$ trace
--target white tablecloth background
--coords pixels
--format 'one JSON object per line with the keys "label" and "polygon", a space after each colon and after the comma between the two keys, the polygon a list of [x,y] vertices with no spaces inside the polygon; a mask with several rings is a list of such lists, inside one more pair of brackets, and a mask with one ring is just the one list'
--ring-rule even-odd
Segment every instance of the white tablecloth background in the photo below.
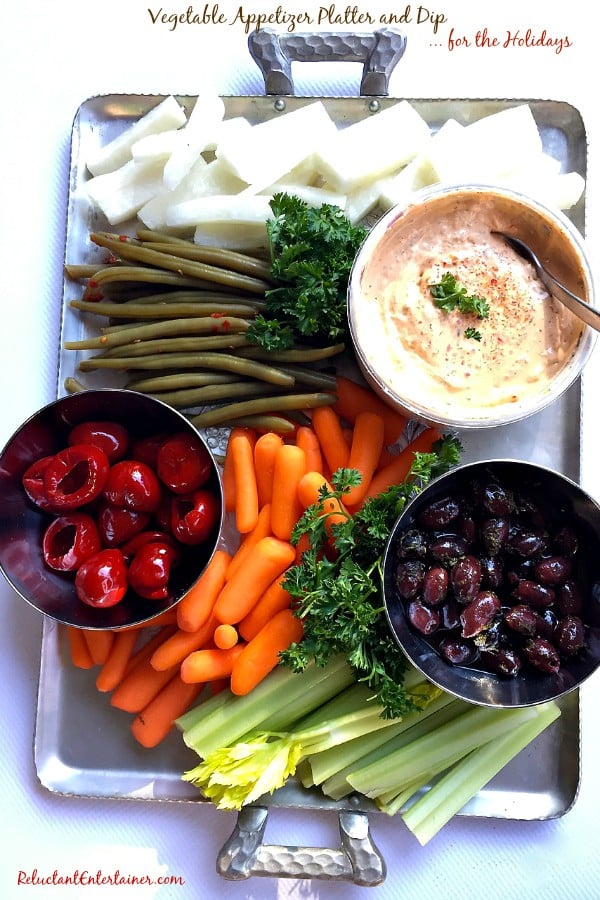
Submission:
{"label": "white tablecloth background", "polygon": [[[237,13],[276,12],[277,3],[219,3],[225,25],[153,25],[149,12],[161,10],[159,0],[108,0],[95,4],[64,0],[14,0],[4,5],[0,27],[0,71],[3,86],[0,276],[2,298],[0,446],[27,415],[55,397],[70,129],[78,105],[90,95],[115,92],[193,94],[210,84],[221,94],[263,94],[265,85],[247,51],[244,25],[232,21]],[[208,898],[350,898],[365,896],[364,889],[348,883],[263,879],[231,884],[215,874],[215,855],[235,825],[235,816],[199,804],[143,803],[127,800],[98,801],[50,794],[39,785],[32,758],[41,622],[1,578],[0,679],[0,814],[4,827],[0,850],[0,895],[4,900],[110,898],[201,900]],[[390,94],[397,97],[546,98],[569,101],[581,110],[589,136],[588,236],[597,248],[599,119],[590,77],[597,68],[597,39],[584,2],[506,2],[492,6],[456,1],[430,7],[408,6],[408,50],[391,79]],[[457,818],[425,848],[421,848],[399,821],[376,815],[372,822],[373,836],[388,864],[388,877],[373,896],[417,900],[439,896],[449,900],[511,900],[525,896],[542,900],[592,900],[600,895],[600,862],[596,824],[600,789],[598,705],[600,685],[596,677],[582,689],[582,779],[579,799],[567,815],[549,822],[524,822]],[[68,875],[80,870],[111,872],[118,868],[123,873],[177,875],[185,884],[168,888],[19,885],[19,872]],[[337,846],[335,815],[278,810],[269,814],[268,843]],[[296,94],[355,95],[361,70],[356,64],[318,64],[295,69]],[[600,497],[597,457],[596,356],[588,369],[584,423],[583,483]],[[508,30],[550,39],[567,36],[571,45],[559,52],[548,46],[475,48],[475,33],[484,28],[504,40]],[[283,13],[307,13],[315,23],[297,30],[344,30],[327,15],[345,15],[346,5],[340,3],[316,25],[320,3],[282,3]],[[358,2],[356,13],[403,13],[405,3]],[[471,47],[448,49],[449,29],[471,40]],[[185,13],[189,3],[166,0],[163,13]],[[446,17],[434,34],[430,13]],[[361,25],[349,29],[368,32],[378,25]],[[205,3],[191,7],[201,14]]]}

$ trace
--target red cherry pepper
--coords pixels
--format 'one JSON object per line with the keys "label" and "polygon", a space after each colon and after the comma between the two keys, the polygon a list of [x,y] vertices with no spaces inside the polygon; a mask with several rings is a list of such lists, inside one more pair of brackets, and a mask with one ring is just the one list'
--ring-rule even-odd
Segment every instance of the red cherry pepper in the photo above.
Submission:
{"label": "red cherry pepper", "polygon": [[161,502],[162,492],[159,480],[154,470],[145,463],[130,459],[117,461],[110,469],[104,488],[104,496],[111,504],[140,512],[146,512],[151,513],[158,509]]}
{"label": "red cherry pepper", "polygon": [[75,571],[84,562],[102,549],[101,538],[94,520],[89,514],[76,512],[55,518],[50,524],[43,535],[42,546],[44,561],[51,568],[58,571]]}
{"label": "red cherry pepper", "polygon": [[171,507],[171,530],[174,535],[182,544],[189,545],[200,544],[209,538],[212,534],[219,517],[219,504],[214,494],[206,489],[200,489],[188,495],[173,497]]}
{"label": "red cherry pepper", "polygon": [[129,454],[131,458],[145,463],[155,470],[156,468],[157,457],[159,448],[166,439],[168,435],[164,434],[154,435],[136,439],[131,445]]}
{"label": "red cherry pepper", "polygon": [[99,420],[88,422],[83,422],[73,427],[68,436],[68,442],[70,446],[77,444],[92,444],[99,447],[105,452],[110,462],[112,463],[125,456],[129,445],[129,435],[127,429],[120,423],[104,420]]}
{"label": "red cherry pepper", "polygon": [[100,495],[106,482],[110,466],[107,456],[101,449],[91,444],[78,444],[59,451],[49,463],[44,472],[44,488],[47,499],[55,509],[64,510],[76,509],[90,502]]}
{"label": "red cherry pepper", "polygon": [[142,545],[135,554],[129,566],[129,582],[131,587],[139,596],[152,600],[168,599],[170,595],[169,581],[171,568],[177,557],[177,551],[172,545],[163,543],[150,542]]}
{"label": "red cherry pepper", "polygon": [[128,589],[127,567],[122,552],[117,548],[102,550],[84,562],[77,571],[75,578],[75,588],[78,598],[88,606],[106,608],[114,606],[122,600]]}
{"label": "red cherry pepper", "polygon": [[115,506],[103,500],[98,505],[97,518],[98,528],[104,545],[108,547],[120,546],[146,527],[150,520],[150,514]]}
{"label": "red cherry pepper", "polygon": [[[179,550],[178,545],[174,537],[169,533],[158,530],[142,530],[120,546],[121,550],[127,561],[131,559],[141,547],[148,543],[156,543],[165,544]],[[180,556],[180,551],[177,554],[177,562]]]}
{"label": "red cherry pepper", "polygon": [[22,477],[22,481],[23,487],[29,499],[41,509],[48,512],[56,511],[55,508],[47,498],[44,485],[44,474],[50,463],[54,459],[54,455],[48,455],[37,460],[28,467]]}
{"label": "red cherry pepper", "polygon": [[212,468],[211,457],[201,440],[186,432],[181,432],[174,435],[163,442],[158,451],[156,465],[157,474],[163,483],[174,493],[183,494],[194,491],[206,484],[210,476]]}

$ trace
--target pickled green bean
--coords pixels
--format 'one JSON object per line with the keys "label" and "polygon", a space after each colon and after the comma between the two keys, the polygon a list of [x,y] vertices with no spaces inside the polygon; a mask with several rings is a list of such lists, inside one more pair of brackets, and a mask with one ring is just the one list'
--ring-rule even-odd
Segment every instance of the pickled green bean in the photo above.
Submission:
{"label": "pickled green bean", "polygon": [[140,357],[157,354],[200,353],[206,351],[214,351],[218,350],[235,351],[247,343],[245,336],[241,334],[223,334],[215,335],[168,337],[113,346],[103,352],[100,356],[104,358]]}
{"label": "pickled green bean", "polygon": [[145,392],[178,409],[185,409],[207,405],[222,400],[230,400],[249,397],[266,396],[277,393],[283,389],[274,385],[266,385],[262,382],[253,381],[219,384],[202,387],[170,391]]}
{"label": "pickled green bean", "polygon": [[253,415],[240,417],[230,420],[227,424],[231,427],[239,426],[252,429],[259,432],[273,432],[285,435],[294,433],[295,427],[293,423],[290,419],[274,415],[262,414],[264,415]]}
{"label": "pickled green bean", "polygon": [[277,367],[293,376],[297,382],[326,392],[335,391],[337,386],[335,377],[319,370],[311,369],[306,366],[282,365]]}
{"label": "pickled green bean", "polygon": [[189,317],[203,317],[222,314],[226,315],[248,317],[254,317],[256,310],[253,306],[244,304],[208,303],[183,303],[161,304],[137,302],[125,303],[106,301],[88,301],[75,299],[69,302],[70,307],[82,311],[113,318],[139,319],[167,319]]}
{"label": "pickled green bean", "polygon": [[191,421],[194,426],[199,428],[225,424],[241,416],[255,415],[266,413],[275,413],[287,410],[299,410],[335,404],[337,398],[334,394],[324,393],[295,393],[271,397],[258,398],[236,402],[211,409],[192,417]]}
{"label": "pickled green bean", "polygon": [[253,377],[259,380],[291,388],[295,382],[293,377],[274,367],[258,361],[248,360],[227,353],[207,352],[206,353],[172,354],[161,353],[138,357],[104,358],[100,356],[81,360],[79,364],[79,371],[83,372],[104,369],[126,370],[133,369],[153,370],[186,368],[199,369],[206,368],[233,372],[243,377]]}
{"label": "pickled green bean", "polygon": [[90,239],[98,245],[110,250],[116,257],[142,263],[175,272],[183,276],[189,276],[208,281],[229,285],[248,292],[262,294],[270,287],[270,283],[264,280],[205,263],[188,260],[171,254],[158,251],[149,246],[143,246],[133,240],[128,238],[121,240],[119,236],[103,232],[95,232],[90,235]]}
{"label": "pickled green bean", "polygon": [[338,344],[325,347],[297,347],[286,350],[265,350],[259,347],[250,347],[241,351],[240,354],[246,358],[259,360],[266,359],[270,359],[275,362],[288,363],[300,362],[299,363],[320,361],[340,354],[345,350],[345,346],[342,342]]}
{"label": "pickled green bean", "polygon": [[64,381],[64,387],[66,391],[70,394],[78,393],[87,390],[87,387],[83,383],[71,376],[67,376]]}
{"label": "pickled green bean", "polygon": [[198,278],[186,276],[178,272],[172,272],[146,266],[128,266],[121,264],[111,264],[99,268],[91,275],[88,284],[89,289],[111,282],[138,282],[173,285],[177,286],[198,288],[202,286],[209,288],[214,286],[213,282],[207,280],[200,282]]}
{"label": "pickled green bean", "polygon": [[150,245],[158,250],[191,259],[212,264],[253,276],[273,281],[268,264],[252,256],[228,249],[197,244],[182,238],[167,235],[140,228],[136,233],[138,239],[146,246]]}
{"label": "pickled green bean", "polygon": [[190,318],[173,318],[148,324],[134,324],[116,331],[105,332],[101,336],[75,341],[66,341],[64,345],[65,349],[74,350],[91,350],[104,349],[162,338],[199,335],[227,336],[246,332],[250,323],[245,319],[236,317],[220,316],[216,318],[211,316]]}
{"label": "pickled green bean", "polygon": [[135,379],[128,382],[127,387],[145,393],[203,387],[214,384],[229,384],[238,381],[236,374],[209,372],[204,373],[192,372],[183,372],[149,378]]}

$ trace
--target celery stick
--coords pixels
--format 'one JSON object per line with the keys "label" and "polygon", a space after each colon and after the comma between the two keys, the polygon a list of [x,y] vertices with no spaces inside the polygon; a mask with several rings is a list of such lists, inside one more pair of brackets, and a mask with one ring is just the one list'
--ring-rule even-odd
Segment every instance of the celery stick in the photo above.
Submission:
{"label": "celery stick", "polygon": [[462,759],[423,796],[416,801],[401,817],[422,845],[426,844],[451,818],[513,758],[554,721],[558,718],[561,709],[552,701],[533,708],[534,716],[475,750]]}
{"label": "celery stick", "polygon": [[509,727],[514,727],[534,717],[535,710],[527,708],[504,709],[500,710],[486,707],[478,707],[464,713],[451,722],[393,752],[380,761],[361,768],[348,777],[349,784],[361,793],[373,797],[405,781],[409,781],[434,769],[440,760],[454,756],[458,753],[467,753],[491,739],[502,736]]}
{"label": "celery stick", "polygon": [[[324,668],[311,664],[301,674],[282,667],[276,669],[246,696],[230,696],[221,706],[211,706],[206,716],[201,704],[185,716],[187,726],[182,733],[184,742],[202,758],[215,750],[228,746],[243,736],[260,726],[265,729],[269,728],[269,720],[277,718],[278,729],[288,725],[343,690],[353,682],[354,676],[343,657],[339,657]],[[178,725],[181,729],[181,719]]]}
{"label": "celery stick", "polygon": [[[407,714],[403,719],[392,720],[391,728],[384,732],[375,732],[360,736],[338,748],[311,755],[308,759],[312,772],[313,784],[322,784],[340,772],[357,763],[385,742],[389,742],[391,738],[412,728],[419,722],[431,716],[450,704],[455,702],[452,696],[442,692],[438,697],[432,700],[424,709]],[[346,793],[352,789],[346,784]]]}

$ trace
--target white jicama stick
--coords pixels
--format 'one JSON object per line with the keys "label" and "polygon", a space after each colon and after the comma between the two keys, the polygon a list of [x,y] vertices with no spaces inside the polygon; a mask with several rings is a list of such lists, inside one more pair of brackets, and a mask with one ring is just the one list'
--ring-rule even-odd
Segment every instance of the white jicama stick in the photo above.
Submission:
{"label": "white jicama stick", "polygon": [[206,225],[199,225],[195,228],[193,240],[196,244],[213,247],[217,247],[239,251],[264,250],[268,245],[268,239],[266,227],[263,223],[247,223],[243,224],[235,223],[214,223]]}
{"label": "white jicama stick", "polygon": [[191,226],[222,223],[239,224],[265,224],[271,213],[269,202],[269,197],[253,195],[217,195],[198,198],[178,204],[170,209],[167,216],[167,225],[173,227]]}
{"label": "white jicama stick", "polygon": [[116,170],[131,158],[131,146],[147,135],[178,128],[185,124],[186,120],[185,110],[173,96],[168,96],[162,101],[110,142],[96,151],[86,162],[88,170],[94,175],[104,174]]}
{"label": "white jicama stick", "polygon": [[179,185],[201,153],[214,142],[225,113],[224,101],[218,95],[207,95],[198,97],[188,119],[187,124],[178,132],[179,140],[166,163],[163,176],[165,185],[168,189],[173,190]]}
{"label": "white jicama stick", "polygon": [[99,207],[112,226],[125,221],[136,214],[140,208],[160,191],[162,183],[163,162],[153,160],[148,163],[141,163],[131,160],[115,171],[93,177],[85,186],[88,197]]}
{"label": "white jicama stick", "polygon": [[368,181],[374,180],[396,171],[413,159],[430,139],[429,125],[408,101],[401,101],[344,129],[340,129],[328,143],[321,143],[318,153],[318,166],[323,176],[338,192],[347,193]]}

